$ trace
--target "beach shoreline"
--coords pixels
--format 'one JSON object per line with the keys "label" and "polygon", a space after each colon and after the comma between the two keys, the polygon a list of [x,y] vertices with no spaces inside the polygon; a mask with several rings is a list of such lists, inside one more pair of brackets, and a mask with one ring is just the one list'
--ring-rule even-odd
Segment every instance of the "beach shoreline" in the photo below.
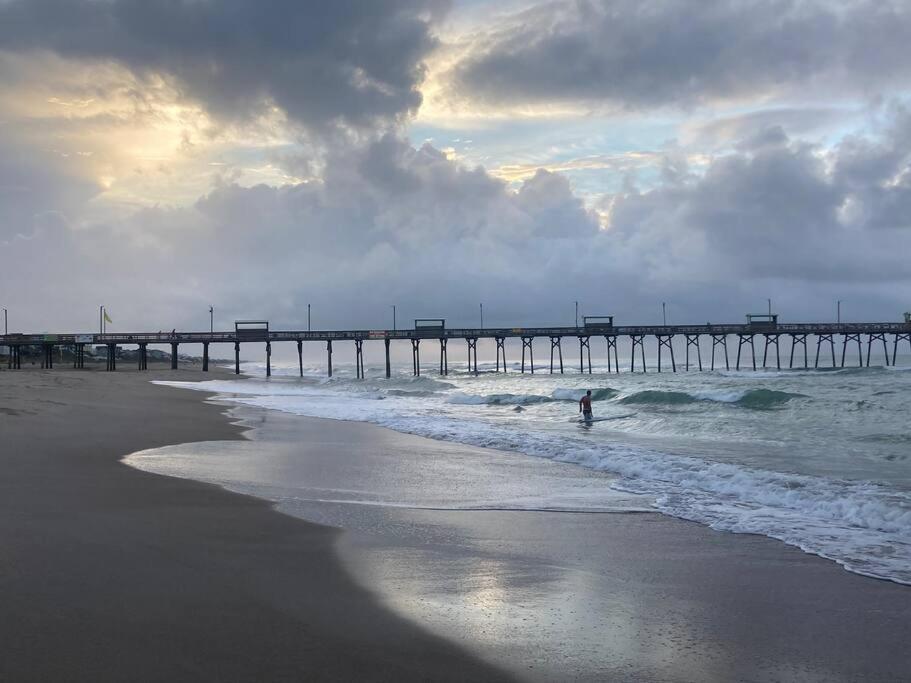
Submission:
{"label": "beach shoreline", "polygon": [[[307,418],[244,407],[233,422],[209,395],[151,384],[152,379],[203,380],[202,373],[154,369],[150,372],[25,371],[0,375],[1,416],[8,491],[1,523],[4,551],[2,590],[8,618],[1,634],[11,654],[0,663],[0,678],[14,680],[308,679],[313,680],[494,680],[510,676],[531,680],[707,681],[714,680],[899,680],[911,664],[904,647],[911,618],[911,594],[907,587],[850,574],[833,563],[764,537],[724,533],[657,513],[576,515],[547,512],[461,511],[358,508],[391,534],[334,529],[281,514],[269,502],[193,481],[144,473],[120,462],[129,452],[212,439],[225,451],[249,443],[243,432],[260,421],[287,425],[308,457],[358,456],[363,451],[462,453],[471,447],[433,441],[362,423]],[[475,621],[439,618],[469,607]],[[567,642],[573,627],[587,637],[583,648]],[[313,508],[323,516],[332,508],[321,503]]]}
{"label": "beach shoreline", "polygon": [[[356,470],[388,473],[393,481],[409,481],[408,468],[419,467],[430,480],[450,470],[479,467],[484,460],[501,458],[531,469],[511,471],[513,477],[553,468],[572,470],[580,477],[608,477],[573,465],[405,434],[367,423],[305,417],[241,404],[230,412],[250,428],[251,444],[219,445],[217,458],[232,461],[213,470],[232,489],[229,471],[247,476],[262,468],[292,475],[295,461],[306,462],[307,488],[295,490],[290,505],[267,486],[255,493],[274,501],[279,511],[344,529],[336,546],[349,572],[389,608],[525,680],[638,680],[659,681],[900,680],[911,661],[903,647],[911,614],[911,593],[906,586],[849,573],[833,562],[764,536],[723,532],[656,512],[578,514],[543,510],[431,509],[377,500],[377,489],[352,476]],[[213,456],[211,451],[177,448],[161,449],[188,462]],[[355,498],[345,501],[306,498],[347,491]],[[205,480],[206,465],[188,475]],[[395,464],[411,458],[414,462],[400,471]]]}
{"label": "beach shoreline", "polygon": [[5,616],[0,629],[5,654],[0,660],[0,679],[21,681],[72,680],[426,680],[504,680],[508,677],[473,656],[380,607],[339,565],[334,548],[339,532],[282,515],[264,501],[228,492],[219,487],[142,472],[119,462],[130,452],[176,443],[240,439],[243,430],[224,415],[224,409],[196,394],[151,384],[152,379],[203,379],[200,372],[150,367],[150,371],[32,370],[0,373],[0,433],[2,437],[3,495],[0,504],[0,592]]}

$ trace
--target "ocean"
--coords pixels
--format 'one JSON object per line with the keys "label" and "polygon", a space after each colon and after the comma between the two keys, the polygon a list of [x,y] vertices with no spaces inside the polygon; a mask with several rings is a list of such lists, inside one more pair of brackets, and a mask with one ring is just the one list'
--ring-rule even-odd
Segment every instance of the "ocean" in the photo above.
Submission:
{"label": "ocean", "polygon": [[[332,502],[474,509],[631,510],[654,510],[727,532],[762,534],[841,564],[847,571],[911,585],[911,368],[900,366],[821,370],[661,372],[611,374],[596,366],[594,374],[549,374],[543,366],[534,373],[494,373],[492,363],[481,363],[478,377],[451,363],[448,377],[428,371],[416,378],[403,368],[387,380],[382,367],[367,366],[367,379],[355,379],[353,366],[337,366],[334,378],[327,379],[324,367],[308,367],[300,378],[297,365],[275,366],[269,379],[262,364],[246,363],[243,379],[165,383],[219,394],[228,402],[304,416],[370,422],[399,432],[509,452],[517,463],[531,467],[512,469],[498,458],[458,465],[479,471],[472,495],[450,496],[448,481],[415,485],[410,494],[373,490],[369,473],[347,489],[338,482],[320,488]],[[221,476],[217,457],[208,459],[209,475],[193,477],[220,482],[230,479],[232,488],[272,499],[313,499],[313,488],[281,469],[259,474],[244,486],[244,475]],[[528,483],[534,459],[571,464],[535,487]],[[580,424],[577,400],[589,388],[593,392],[596,423]],[[171,474],[181,473],[141,454],[130,463]]]}

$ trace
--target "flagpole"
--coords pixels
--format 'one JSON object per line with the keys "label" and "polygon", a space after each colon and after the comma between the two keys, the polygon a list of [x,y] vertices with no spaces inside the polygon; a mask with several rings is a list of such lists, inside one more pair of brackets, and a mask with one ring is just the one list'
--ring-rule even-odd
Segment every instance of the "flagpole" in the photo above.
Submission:
{"label": "flagpole", "polygon": [[104,307],[103,305],[99,307],[99,334],[103,334],[103,311]]}

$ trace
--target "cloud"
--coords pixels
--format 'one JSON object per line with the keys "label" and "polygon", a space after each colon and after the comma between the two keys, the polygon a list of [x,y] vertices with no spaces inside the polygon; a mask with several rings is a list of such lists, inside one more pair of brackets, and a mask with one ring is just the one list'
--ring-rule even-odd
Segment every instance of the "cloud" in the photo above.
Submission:
{"label": "cloud", "polygon": [[392,0],[380,3],[367,0],[336,0],[324,4],[291,0],[248,0],[149,2],[142,0],[8,0],[0,4],[0,51],[38,54],[47,50],[68,59],[119,63],[140,74],[157,74],[173,79],[178,89],[222,120],[235,121],[258,116],[273,105],[283,109],[295,122],[317,129],[340,123],[351,127],[372,127],[413,112],[422,101],[418,88],[423,76],[422,58],[436,45],[431,26],[447,10],[447,0]]}
{"label": "cloud", "polygon": [[169,329],[198,323],[211,303],[225,320],[263,316],[279,326],[301,325],[312,302],[318,327],[371,327],[386,324],[391,304],[397,304],[400,318],[443,316],[453,325],[474,323],[478,302],[484,302],[488,324],[566,323],[572,319],[572,300],[582,301],[584,314],[614,314],[625,323],[660,320],[660,301],[668,301],[673,321],[736,320],[771,296],[786,320],[825,319],[835,298],[850,300],[867,318],[898,319],[911,281],[906,262],[911,249],[911,185],[911,114],[897,107],[879,134],[850,136],[832,150],[786,138],[714,158],[703,174],[672,167],[656,188],[641,192],[632,187],[605,199],[606,230],[576,196],[564,176],[541,170],[514,191],[481,168],[466,168],[430,145],[416,148],[391,133],[367,145],[333,150],[320,180],[278,187],[221,184],[188,208],[145,208],[126,219],[73,227],[58,213],[45,213],[31,233],[0,244],[0,286],[6,291],[28,291],[34,306],[31,328],[90,325],[100,301],[118,313],[118,325]]}
{"label": "cloud", "polygon": [[491,29],[472,37],[461,61],[452,68],[450,80],[454,97],[498,107],[577,102],[624,111],[666,107],[688,108],[719,102],[759,102],[816,91],[841,96],[874,94],[884,88],[909,85],[911,68],[905,54],[911,31],[911,9],[907,3],[876,0],[848,0],[839,3],[791,0],[682,3],[660,0],[629,2],[581,0],[551,2],[516,14]]}

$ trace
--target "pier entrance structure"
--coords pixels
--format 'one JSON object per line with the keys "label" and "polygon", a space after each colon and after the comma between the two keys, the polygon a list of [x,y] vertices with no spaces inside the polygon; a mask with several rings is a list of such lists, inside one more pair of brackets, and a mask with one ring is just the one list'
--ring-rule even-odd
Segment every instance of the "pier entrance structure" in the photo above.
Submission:
{"label": "pier entrance structure", "polygon": [[[506,371],[505,344],[507,339],[521,340],[524,355],[528,353],[529,369],[533,371],[533,343],[536,338],[547,338],[551,345],[551,372],[563,372],[562,339],[576,337],[579,343],[579,372],[592,372],[590,337],[604,337],[607,343],[608,371],[620,372],[617,348],[624,337],[630,339],[631,371],[639,370],[636,355],[641,361],[641,372],[647,371],[644,347],[654,345],[658,356],[658,371],[669,369],[663,363],[663,353],[670,355],[670,371],[677,372],[673,341],[675,336],[685,337],[686,369],[690,370],[690,349],[694,350],[701,371],[700,337],[711,338],[711,369],[716,369],[716,347],[721,347],[725,368],[730,368],[727,340],[731,336],[738,342],[736,368],[740,369],[744,346],[752,359],[746,361],[748,367],[757,369],[754,337],[765,338],[762,367],[781,367],[779,344],[784,337],[791,367],[803,357],[803,367],[809,367],[808,345],[815,339],[817,348],[813,366],[827,365],[830,355],[832,367],[839,367],[834,347],[837,340],[842,342],[841,365],[897,364],[899,347],[911,349],[911,315],[906,313],[902,322],[858,323],[780,323],[777,314],[751,315],[741,324],[667,325],[616,325],[613,316],[586,316],[580,326],[489,328],[448,328],[445,319],[415,319],[413,329],[371,330],[273,330],[265,320],[238,320],[232,331],[80,334],[0,334],[0,347],[8,348],[5,365],[10,370],[22,368],[22,355],[41,356],[45,369],[52,369],[55,348],[72,351],[74,368],[85,367],[85,346],[105,349],[108,371],[116,371],[119,346],[138,346],[138,369],[147,370],[147,348],[149,344],[170,345],[171,368],[177,368],[179,345],[200,344],[203,351],[202,371],[208,371],[210,343],[234,344],[236,374],[240,373],[241,344],[264,344],[266,375],[271,376],[272,343],[289,342],[297,344],[300,372],[303,376],[302,348],[305,342],[325,343],[328,375],[332,376],[333,342],[353,342],[358,378],[364,378],[363,343],[383,340],[385,348],[385,376],[391,377],[391,342],[411,342],[414,376],[421,374],[421,342],[440,344],[439,374],[449,374],[448,351],[452,340],[465,340],[468,352],[468,372],[478,374],[477,345],[481,338],[496,342],[497,363],[495,372]],[[857,348],[857,361],[851,357],[850,349]],[[882,346],[882,357],[874,350]],[[887,342],[891,335],[891,356]]]}

